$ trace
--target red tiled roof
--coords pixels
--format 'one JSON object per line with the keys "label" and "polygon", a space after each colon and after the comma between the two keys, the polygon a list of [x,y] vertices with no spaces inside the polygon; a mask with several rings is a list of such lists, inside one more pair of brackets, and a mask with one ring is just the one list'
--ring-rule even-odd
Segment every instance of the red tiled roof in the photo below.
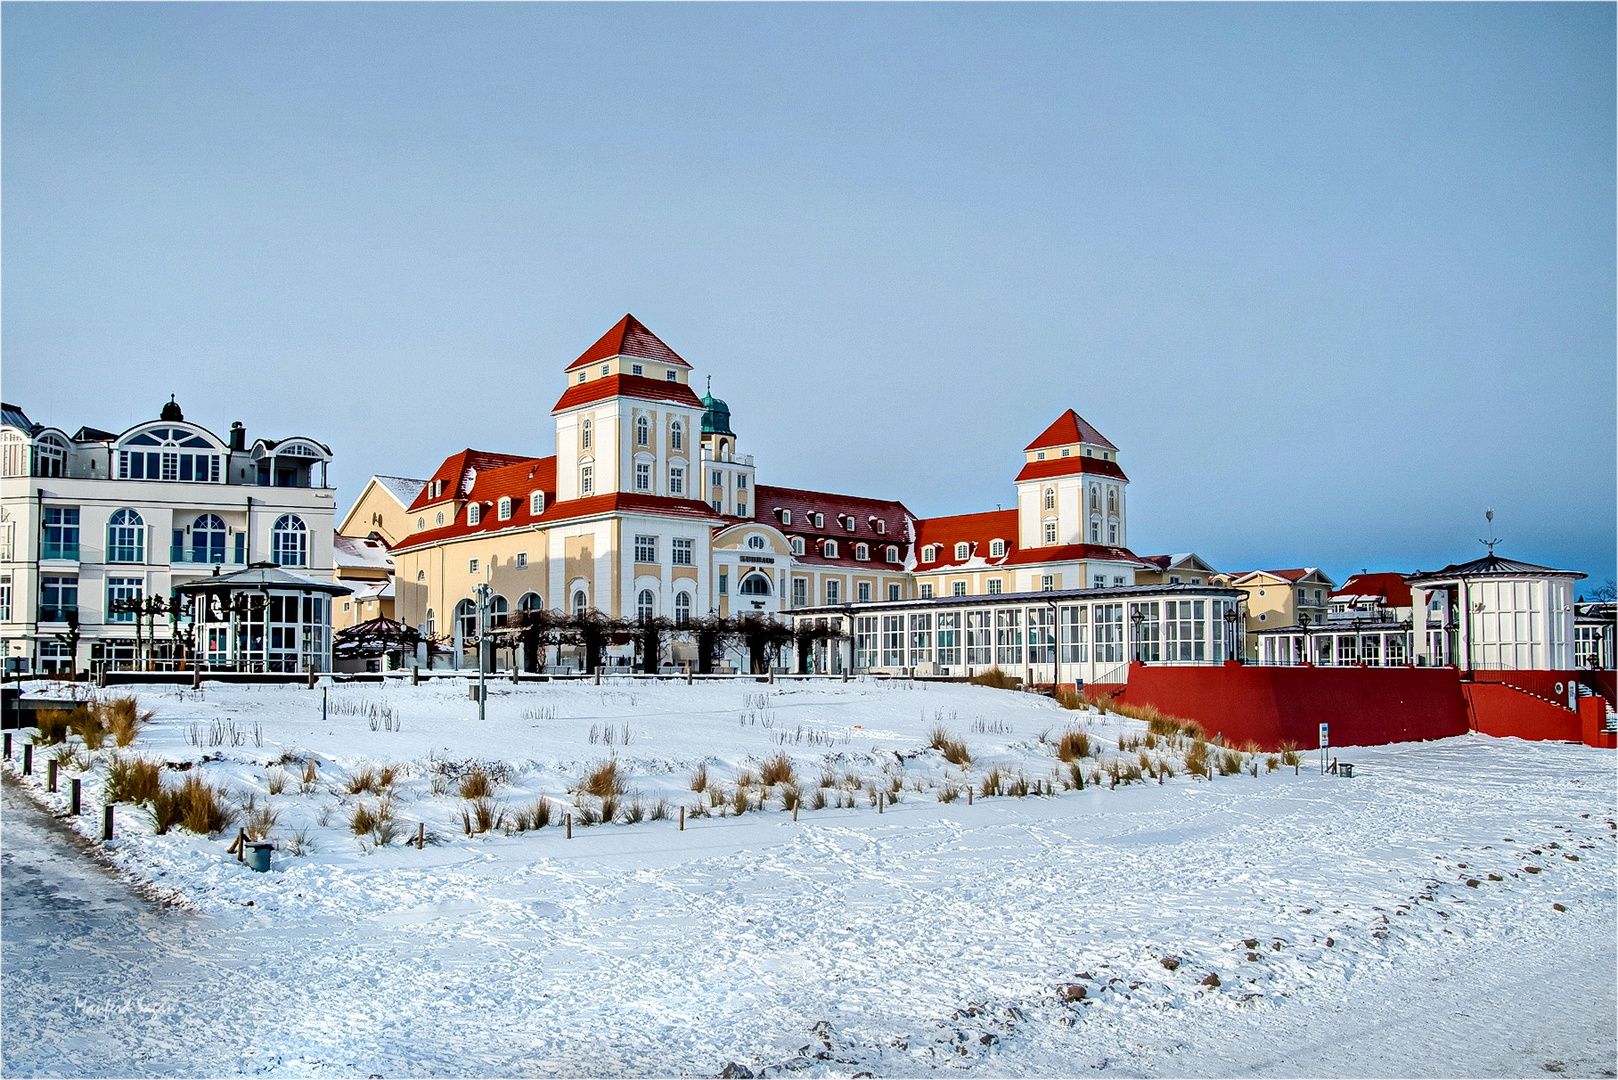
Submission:
{"label": "red tiled roof", "polygon": [[[498,521],[494,509],[501,490],[492,488],[493,501],[485,503],[481,496],[477,501],[483,505],[481,520],[477,525],[467,525],[464,507],[450,525],[409,536],[393,550],[398,552],[483,534],[500,532],[508,529],[551,524],[579,518],[611,513],[637,513],[713,521],[724,520],[706,504],[692,500],[622,493],[608,494],[558,502],[547,502],[544,512],[536,517],[528,513],[527,490],[523,491],[520,498],[513,492],[512,518]],[[541,465],[548,463],[554,485],[554,458],[535,462]],[[533,479],[543,479],[542,470]]]}
{"label": "red tiled roof", "polygon": [[[903,569],[907,560],[914,530],[914,518],[901,502],[759,484],[754,492],[753,519],[771,525],[789,537],[798,536],[805,540],[806,555],[796,558],[804,563],[894,570]],[[827,539],[838,541],[838,554],[834,559],[820,555],[819,543]],[[871,559],[863,561],[853,558],[854,544],[859,542],[871,545]],[[898,547],[899,563],[887,563],[883,548],[890,543]],[[838,515],[853,516],[855,529],[850,533],[842,524]],[[791,525],[782,524],[780,515],[781,510],[791,511]],[[813,516],[817,512],[822,513],[824,525],[816,528]],[[883,533],[876,532],[872,518],[883,523]]]}
{"label": "red tiled roof", "polygon": [[1118,449],[1074,411],[1069,408],[1024,450],[1030,451],[1048,447],[1074,444],[1082,442],[1089,443],[1113,450]]}
{"label": "red tiled roof", "polygon": [[619,322],[567,368],[569,372],[594,362],[620,355],[654,360],[687,368],[691,366],[631,314],[627,314]]}
{"label": "red tiled roof", "polygon": [[[505,465],[535,460],[523,456],[481,451],[468,448],[445,459],[407,508],[411,511],[440,502],[464,496],[463,482],[467,479],[469,470],[477,472]],[[435,481],[443,481],[444,493],[434,498],[428,497]]]}
{"label": "red tiled roof", "polygon": [[686,383],[657,380],[634,375],[611,375],[571,385],[553,407],[553,413],[612,397],[620,396],[685,405],[699,411],[703,410],[703,404]]}
{"label": "red tiled roof", "polygon": [[1127,477],[1116,462],[1096,457],[1075,456],[1026,463],[1016,478],[1016,482],[1060,476],[1084,474],[1096,474],[1128,481]]}
{"label": "red tiled roof", "polygon": [[1127,549],[1114,546],[1086,544],[1073,544],[1023,549],[1015,551],[1007,558],[1006,563],[1016,565],[1063,562],[1086,560],[1121,562],[1142,566],[1142,561]]}
{"label": "red tiled roof", "polygon": [[[1018,531],[1018,511],[1014,509],[927,519],[918,522],[918,561],[922,549],[930,545],[940,545],[940,558],[930,563],[917,562],[917,573],[962,565],[954,558],[955,543],[964,542],[972,545],[968,559],[980,559],[987,565],[994,566],[1004,564],[1016,550]],[[1005,540],[1008,555],[997,558],[989,558],[989,544],[994,539]]]}
{"label": "red tiled roof", "polygon": [[1341,587],[1331,593],[1332,597],[1357,596],[1381,596],[1388,607],[1409,607],[1412,603],[1412,595],[1409,585],[1400,574],[1388,572],[1352,575]]}

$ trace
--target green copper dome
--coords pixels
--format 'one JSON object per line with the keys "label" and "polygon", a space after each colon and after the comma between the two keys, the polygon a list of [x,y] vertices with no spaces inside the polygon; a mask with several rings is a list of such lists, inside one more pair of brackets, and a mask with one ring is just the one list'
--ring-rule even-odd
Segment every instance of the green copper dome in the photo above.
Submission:
{"label": "green copper dome", "polygon": [[724,401],[713,397],[710,393],[701,399],[705,410],[702,417],[701,430],[703,434],[728,435],[734,437],[735,433],[730,429],[730,410]]}

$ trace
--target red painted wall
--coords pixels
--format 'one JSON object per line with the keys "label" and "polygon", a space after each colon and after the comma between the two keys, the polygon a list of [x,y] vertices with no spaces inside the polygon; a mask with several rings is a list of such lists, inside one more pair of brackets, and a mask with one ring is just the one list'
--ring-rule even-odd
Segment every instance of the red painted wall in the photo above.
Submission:
{"label": "red painted wall", "polygon": [[1579,713],[1582,741],[1587,745],[1603,748],[1618,748],[1618,733],[1606,731],[1607,702],[1601,696],[1590,696],[1579,699]]}
{"label": "red painted wall", "polygon": [[1370,745],[1451,737],[1469,731],[1468,709],[1456,670],[1449,668],[1276,667],[1228,664],[1221,667],[1132,666],[1121,700],[1133,704],[1150,704],[1170,714],[1194,720],[1233,743],[1255,742],[1264,750],[1275,750],[1287,742],[1303,750],[1318,747],[1318,724],[1329,723],[1331,745]]}
{"label": "red painted wall", "polygon": [[1479,681],[1462,684],[1476,730],[1489,735],[1537,740],[1582,741],[1582,729],[1579,714],[1567,708],[1552,704],[1514,686],[1498,681]]}

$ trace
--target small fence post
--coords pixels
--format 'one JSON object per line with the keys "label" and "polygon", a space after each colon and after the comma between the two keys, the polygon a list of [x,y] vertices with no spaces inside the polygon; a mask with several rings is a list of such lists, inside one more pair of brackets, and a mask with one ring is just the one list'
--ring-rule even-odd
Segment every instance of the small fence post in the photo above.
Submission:
{"label": "small fence post", "polygon": [[799,802],[794,802],[792,813],[793,815],[793,820],[795,823],[798,819],[799,809]]}
{"label": "small fence post", "polygon": [[411,674],[411,685],[416,686],[420,684],[420,670],[419,665],[412,665]]}
{"label": "small fence post", "polygon": [[234,846],[237,858],[239,862],[244,862],[245,858],[246,838],[244,829],[239,829],[237,838]]}
{"label": "small fence post", "polygon": [[200,666],[193,666],[192,671],[192,682],[191,684],[193,689],[200,689],[201,679],[201,671]]}
{"label": "small fence post", "polygon": [[571,839],[573,834],[572,821],[571,813],[569,811],[565,816],[566,839]]}
{"label": "small fence post", "polygon": [[103,812],[102,841],[112,841],[114,833],[114,803],[106,803]]}
{"label": "small fence post", "polygon": [[75,816],[79,816],[81,811],[81,780],[73,777],[70,781],[70,815]]}
{"label": "small fence post", "polygon": [[877,803],[879,815],[880,814],[884,813],[885,793],[881,792],[878,792]]}
{"label": "small fence post", "polygon": [[974,787],[969,782],[967,789],[968,804],[969,806],[973,805]]}
{"label": "small fence post", "polygon": [[9,731],[3,734],[3,740],[4,756],[6,760],[10,760],[12,756],[12,735]]}
{"label": "small fence post", "polygon": [[316,670],[312,667],[307,670],[307,688],[311,690],[315,688],[317,679]]}
{"label": "small fence post", "polygon": [[33,746],[32,742],[23,745],[23,764],[22,771],[24,775],[32,775]]}
{"label": "small fence post", "polygon": [[685,825],[685,807],[682,805],[679,809],[679,824],[678,831],[684,831]]}
{"label": "small fence post", "polygon": [[418,822],[418,828],[415,842],[419,852],[424,849],[424,822]]}
{"label": "small fence post", "polygon": [[57,780],[59,764],[56,759],[51,759],[47,761],[46,775],[47,773],[47,791],[51,793],[56,793],[58,789],[58,780]]}

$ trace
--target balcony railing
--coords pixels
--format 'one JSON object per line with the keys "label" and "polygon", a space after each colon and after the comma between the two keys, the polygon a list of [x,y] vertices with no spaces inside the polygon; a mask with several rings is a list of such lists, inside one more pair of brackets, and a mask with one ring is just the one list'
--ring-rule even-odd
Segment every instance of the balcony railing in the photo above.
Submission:
{"label": "balcony railing", "polygon": [[170,560],[171,564],[222,565],[238,566],[243,565],[243,560],[234,553],[217,553],[212,551],[185,546],[173,545],[171,549]]}
{"label": "balcony railing", "polygon": [[41,547],[41,560],[62,560],[77,561],[79,557],[79,546],[78,542],[68,543],[54,543],[44,540]]}
{"label": "balcony railing", "polygon": [[41,606],[39,610],[39,621],[43,623],[63,623],[67,621],[70,615],[76,617],[78,609],[76,605],[64,605],[62,606]]}

